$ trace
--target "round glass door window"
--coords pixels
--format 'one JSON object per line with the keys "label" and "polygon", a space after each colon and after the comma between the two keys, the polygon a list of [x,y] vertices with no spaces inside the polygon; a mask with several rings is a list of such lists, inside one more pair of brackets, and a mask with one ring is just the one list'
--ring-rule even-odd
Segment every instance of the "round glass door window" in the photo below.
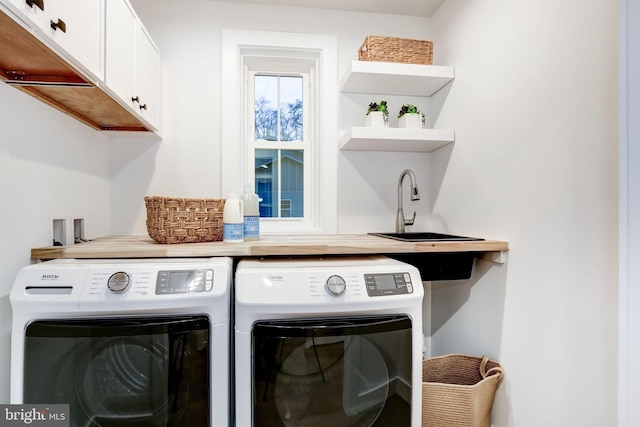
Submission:
{"label": "round glass door window", "polygon": [[165,378],[170,370],[168,345],[158,342],[129,337],[107,339],[92,351],[85,363],[77,367],[76,376],[76,389],[78,393],[78,399],[87,416],[99,425],[150,423],[147,425],[164,425],[169,410],[168,405],[174,405],[173,412],[177,408],[179,412],[184,410],[189,396],[188,383],[184,381],[180,383],[180,389],[170,387]]}
{"label": "round glass door window", "polygon": [[283,360],[275,380],[275,402],[281,421],[288,427],[311,427],[320,426],[343,427],[368,427],[374,424],[384,407],[389,390],[389,374],[384,358],[376,346],[369,340],[361,336],[329,337],[308,338],[298,346]]}

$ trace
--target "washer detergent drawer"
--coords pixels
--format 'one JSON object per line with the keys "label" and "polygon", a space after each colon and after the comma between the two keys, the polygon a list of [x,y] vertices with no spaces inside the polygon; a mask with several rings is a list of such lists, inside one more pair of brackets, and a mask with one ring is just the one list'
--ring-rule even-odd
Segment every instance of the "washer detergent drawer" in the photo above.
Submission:
{"label": "washer detergent drawer", "polygon": [[252,333],[253,372],[253,427],[299,427],[329,426],[334,427],[409,426],[411,417],[411,356],[412,352],[411,319],[403,315],[334,318],[293,319],[260,321],[254,325]]}
{"label": "washer detergent drawer", "polygon": [[161,317],[34,321],[26,329],[24,371],[24,403],[62,403],[70,405],[71,426],[156,426],[160,427],[179,426],[209,426],[210,416],[209,359],[210,325],[206,316],[177,316],[168,318]]}

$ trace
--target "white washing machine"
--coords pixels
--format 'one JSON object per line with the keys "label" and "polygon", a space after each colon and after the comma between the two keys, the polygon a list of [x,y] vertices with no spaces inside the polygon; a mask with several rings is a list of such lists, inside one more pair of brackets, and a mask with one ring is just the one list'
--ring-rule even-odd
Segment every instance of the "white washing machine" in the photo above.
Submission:
{"label": "white washing machine", "polygon": [[421,423],[422,302],[424,291],[418,270],[409,264],[383,257],[310,259],[304,258],[286,259],[240,260],[235,277],[235,421],[237,427],[313,427],[320,426],[343,427],[419,427]]}
{"label": "white washing machine", "polygon": [[19,271],[10,294],[13,311],[10,403],[65,404],[69,407],[71,427],[110,426],[191,426],[228,427],[230,417],[230,319],[232,264],[231,258],[160,259],[56,260],[30,265]]}

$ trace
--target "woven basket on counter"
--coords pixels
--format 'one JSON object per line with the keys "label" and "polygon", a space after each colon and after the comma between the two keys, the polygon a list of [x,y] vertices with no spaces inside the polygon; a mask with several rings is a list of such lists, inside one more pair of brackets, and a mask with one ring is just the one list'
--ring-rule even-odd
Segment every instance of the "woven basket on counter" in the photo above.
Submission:
{"label": "woven basket on counter", "polygon": [[223,240],[223,211],[225,199],[206,199],[159,197],[145,197],[147,216],[146,224],[149,236],[157,242],[165,244],[206,242]]}
{"label": "woven basket on counter", "polygon": [[433,42],[430,41],[370,35],[365,38],[358,52],[358,59],[362,61],[372,61],[432,65],[433,57]]}
{"label": "woven basket on counter", "polygon": [[491,427],[491,411],[496,390],[503,375],[502,369],[499,363],[491,361],[486,357],[477,357],[458,354],[444,355],[423,360],[422,406],[422,427]]}

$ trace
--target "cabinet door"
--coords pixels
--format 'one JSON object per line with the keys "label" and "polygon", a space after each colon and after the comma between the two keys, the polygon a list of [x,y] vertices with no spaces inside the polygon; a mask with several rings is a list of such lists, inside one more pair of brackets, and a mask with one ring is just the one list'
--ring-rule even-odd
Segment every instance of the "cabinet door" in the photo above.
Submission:
{"label": "cabinet door", "polygon": [[159,89],[160,55],[149,35],[141,25],[137,28],[136,59],[136,92],[140,98],[140,103],[139,107],[141,115],[152,125],[157,129],[160,115],[160,108]]}
{"label": "cabinet door", "polygon": [[[48,2],[47,0],[8,0],[8,2],[14,6],[21,18],[25,19],[30,24],[39,28],[43,27],[46,17],[44,11],[45,7]],[[0,1],[1,4],[6,2]]]}
{"label": "cabinet door", "polygon": [[106,49],[105,82],[107,87],[127,105],[134,107],[132,98],[135,98],[134,78],[135,72],[135,45],[137,22],[136,16],[127,0],[108,0],[106,7]]}
{"label": "cabinet door", "polygon": [[82,66],[99,79],[103,80],[103,64],[104,4],[104,0],[46,0],[44,12],[47,17],[42,28],[46,36],[50,38],[68,57]]}

